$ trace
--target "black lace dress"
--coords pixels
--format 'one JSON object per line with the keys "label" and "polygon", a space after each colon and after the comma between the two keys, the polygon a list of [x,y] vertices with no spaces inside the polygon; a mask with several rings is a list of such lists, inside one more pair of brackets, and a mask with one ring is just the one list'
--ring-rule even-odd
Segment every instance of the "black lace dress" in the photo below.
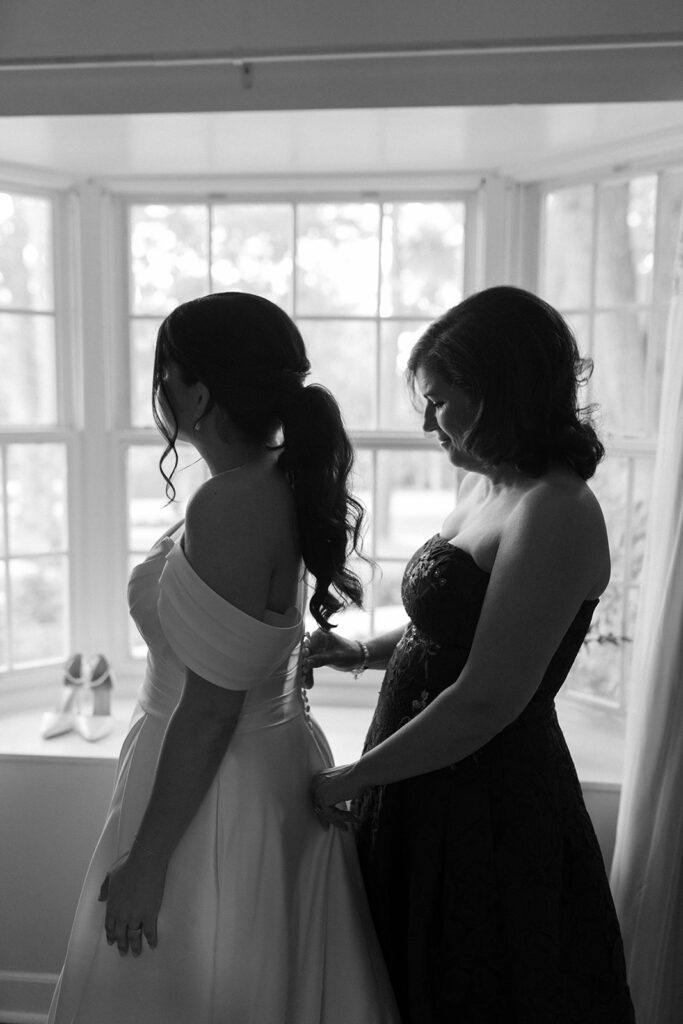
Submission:
{"label": "black lace dress", "polygon": [[[447,768],[366,792],[354,807],[360,816],[358,846],[374,919],[405,1024],[631,1024],[635,1020],[626,980],[621,938],[599,846],[585,807],[576,772],[555,714],[554,699],[580,648],[597,602],[584,602],[557,650],[533,699],[520,717],[476,753]],[[395,650],[386,673],[364,749],[371,749],[423,710],[434,697],[454,681],[466,662],[489,580],[470,555],[436,535],[411,558],[403,577],[402,599],[411,621]]]}

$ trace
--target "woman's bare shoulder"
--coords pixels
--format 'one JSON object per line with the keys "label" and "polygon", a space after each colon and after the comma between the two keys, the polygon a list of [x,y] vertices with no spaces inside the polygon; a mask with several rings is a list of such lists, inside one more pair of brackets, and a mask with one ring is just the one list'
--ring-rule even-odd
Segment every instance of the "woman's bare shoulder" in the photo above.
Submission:
{"label": "woman's bare shoulder", "polygon": [[270,479],[263,479],[269,474],[258,474],[250,481],[243,479],[226,480],[227,474],[215,476],[196,491],[187,507],[185,534],[185,548],[188,559],[199,576],[221,596],[254,617],[261,618],[266,608],[273,576],[284,566],[298,566],[300,556],[296,526],[296,515],[291,491],[277,469]]}
{"label": "woman's bare shoulder", "polygon": [[255,468],[245,467],[244,471],[220,473],[206,480],[194,493],[187,506],[187,516],[191,521],[200,519],[208,527],[214,518],[223,524],[227,521],[237,522],[244,517],[253,522],[273,518],[279,520],[283,514],[293,509],[293,494],[285,476],[275,464]]}
{"label": "woman's bare shoulder", "polygon": [[609,579],[611,567],[607,531],[604,516],[598,499],[588,484],[574,473],[561,470],[557,472],[551,471],[540,478],[526,491],[505,524],[503,534],[517,534],[527,538],[527,542],[535,547],[549,546],[555,551],[565,550],[567,558],[585,563],[587,575],[592,577],[593,591],[601,593]]}
{"label": "woman's bare shoulder", "polygon": [[551,470],[533,482],[528,488],[525,495],[526,510],[530,513],[540,515],[554,510],[563,511],[570,516],[578,515],[583,523],[592,520],[597,524],[605,522],[600,504],[594,492],[588,483],[571,470],[560,468]]}

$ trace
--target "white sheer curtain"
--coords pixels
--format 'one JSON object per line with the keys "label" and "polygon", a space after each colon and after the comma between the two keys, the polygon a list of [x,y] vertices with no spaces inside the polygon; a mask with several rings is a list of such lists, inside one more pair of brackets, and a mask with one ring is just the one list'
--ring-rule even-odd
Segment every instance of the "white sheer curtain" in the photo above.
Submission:
{"label": "white sheer curtain", "polygon": [[682,1024],[683,1020],[683,220],[682,216],[674,275],[674,294],[669,317],[658,450],[654,478],[642,592],[634,641],[626,741],[625,768],[611,881],[624,939],[629,975],[638,1024]]}

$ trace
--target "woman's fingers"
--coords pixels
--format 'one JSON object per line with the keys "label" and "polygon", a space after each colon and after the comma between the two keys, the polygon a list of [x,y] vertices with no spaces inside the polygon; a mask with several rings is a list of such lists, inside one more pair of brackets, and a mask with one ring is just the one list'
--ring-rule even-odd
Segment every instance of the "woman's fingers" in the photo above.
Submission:
{"label": "woman's fingers", "polygon": [[149,947],[153,950],[157,945],[158,942],[157,929],[156,917],[152,922],[143,922],[143,931]]}
{"label": "woman's fingers", "polygon": [[139,956],[142,950],[142,941],[143,929],[141,925],[136,928],[128,927],[127,934],[128,941],[131,954],[135,957]]}
{"label": "woman's fingers", "polygon": [[331,825],[344,831],[355,824],[356,820],[356,816],[351,812],[344,808],[339,807],[335,805],[330,805],[320,808],[316,808],[316,813],[320,821],[328,826]]}
{"label": "woman's fingers", "polygon": [[119,954],[123,956],[127,954],[129,946],[128,933],[128,926],[126,922],[118,920],[116,922],[114,931],[116,944],[118,948]]}
{"label": "woman's fingers", "polygon": [[323,666],[328,662],[324,655],[310,655],[303,661],[304,672],[308,674],[312,673],[313,669]]}
{"label": "woman's fingers", "polygon": [[116,944],[120,955],[125,955],[130,951],[132,955],[136,957],[142,953],[142,939],[143,933],[150,948],[155,948],[158,941],[157,937],[156,922],[141,924],[135,927],[115,918],[111,915],[107,915],[105,922],[105,929],[107,941],[110,945]]}
{"label": "woman's fingers", "polygon": [[116,927],[117,923],[116,918],[113,914],[107,913],[105,917],[105,931],[107,942],[112,946],[116,940]]}
{"label": "woman's fingers", "polygon": [[341,801],[329,802],[332,795],[330,788],[330,780],[344,770],[344,765],[340,768],[326,769],[316,774],[313,780],[311,788],[313,807],[319,821],[326,827],[332,825],[343,830],[357,822],[357,816]]}
{"label": "woman's fingers", "polygon": [[333,650],[334,641],[336,638],[325,632],[317,628],[314,632],[309,635],[306,645],[306,658],[312,667],[314,667],[326,664]]}

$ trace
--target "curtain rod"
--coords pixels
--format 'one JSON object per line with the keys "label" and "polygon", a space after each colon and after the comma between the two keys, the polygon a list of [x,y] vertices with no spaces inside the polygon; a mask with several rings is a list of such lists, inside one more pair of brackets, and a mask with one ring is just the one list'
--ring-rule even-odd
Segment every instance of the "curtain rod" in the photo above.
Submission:
{"label": "curtain rod", "polygon": [[247,65],[300,62],[386,60],[505,55],[563,52],[584,52],[624,50],[683,48],[683,36],[647,38],[642,36],[637,38],[549,41],[520,41],[507,43],[477,44],[443,47],[421,47],[374,50],[314,51],[291,53],[245,52],[217,53],[202,55],[177,54],[161,57],[152,53],[133,56],[105,55],[94,57],[61,57],[0,59],[0,70],[10,71],[75,70],[109,68],[219,66],[230,65],[241,67]]}

